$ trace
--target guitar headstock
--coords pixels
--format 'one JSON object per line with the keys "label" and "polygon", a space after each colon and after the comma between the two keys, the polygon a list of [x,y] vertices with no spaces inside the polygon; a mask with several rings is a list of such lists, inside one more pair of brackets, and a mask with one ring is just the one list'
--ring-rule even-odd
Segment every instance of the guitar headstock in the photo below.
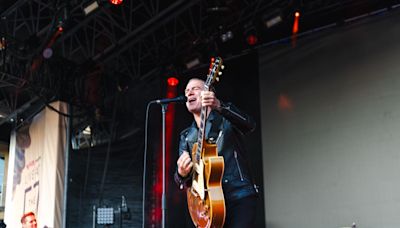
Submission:
{"label": "guitar headstock", "polygon": [[205,83],[206,88],[207,88],[216,81],[218,82],[219,81],[219,77],[222,75],[222,71],[224,68],[222,58],[218,57],[214,57],[216,58],[211,58],[211,61],[209,71],[206,82]]}

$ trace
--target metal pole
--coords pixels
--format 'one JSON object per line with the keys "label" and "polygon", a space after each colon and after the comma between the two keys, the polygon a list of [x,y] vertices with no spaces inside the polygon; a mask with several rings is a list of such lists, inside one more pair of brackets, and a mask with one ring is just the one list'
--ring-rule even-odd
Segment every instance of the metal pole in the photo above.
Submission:
{"label": "metal pole", "polygon": [[166,180],[165,182],[166,176],[165,166],[166,158],[166,123],[165,125],[166,119],[166,113],[168,104],[161,104],[162,108],[162,228],[165,228],[166,211],[167,207],[166,202]]}
{"label": "metal pole", "polygon": [[94,204],[93,209],[93,217],[92,224],[92,228],[96,228],[96,207]]}
{"label": "metal pole", "polygon": [[119,228],[122,228],[122,207],[120,206],[118,207],[119,213]]}
{"label": "metal pole", "polygon": [[[62,228],[66,228],[67,212],[67,203],[68,183],[68,179],[69,161],[70,147],[71,135],[72,119],[70,116],[68,119],[68,124],[66,127],[66,139],[65,152],[64,181],[63,203],[62,218]],[[67,106],[70,111],[71,115],[73,111],[72,107],[69,103]]]}

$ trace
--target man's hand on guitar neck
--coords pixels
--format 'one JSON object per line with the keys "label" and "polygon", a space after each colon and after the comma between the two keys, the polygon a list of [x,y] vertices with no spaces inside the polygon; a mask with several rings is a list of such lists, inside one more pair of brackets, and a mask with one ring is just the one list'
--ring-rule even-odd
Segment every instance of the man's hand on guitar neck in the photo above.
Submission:
{"label": "man's hand on guitar neck", "polygon": [[220,108],[221,104],[220,102],[215,95],[216,94],[212,91],[201,91],[200,97],[201,97],[202,106],[206,106],[211,108],[212,109],[216,109]]}
{"label": "man's hand on guitar neck", "polygon": [[188,152],[186,151],[184,151],[179,158],[177,162],[178,170],[178,174],[182,177],[184,178],[188,176],[191,171],[193,166],[193,161],[192,163],[191,158]]}

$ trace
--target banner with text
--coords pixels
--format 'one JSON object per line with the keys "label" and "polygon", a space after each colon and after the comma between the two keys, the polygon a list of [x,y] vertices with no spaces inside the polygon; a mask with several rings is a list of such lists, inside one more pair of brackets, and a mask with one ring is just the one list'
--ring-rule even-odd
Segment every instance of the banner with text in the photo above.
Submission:
{"label": "banner with text", "polygon": [[[5,212],[5,222],[8,227],[21,227],[23,222],[30,222],[27,220],[36,220],[38,227],[60,228],[62,223],[62,214],[64,183],[64,171],[67,127],[67,119],[58,113],[48,108],[46,108],[38,114],[32,120],[12,133],[10,144],[10,151],[8,173]],[[62,113],[67,113],[67,107],[65,103],[59,102],[55,102],[50,105]]]}

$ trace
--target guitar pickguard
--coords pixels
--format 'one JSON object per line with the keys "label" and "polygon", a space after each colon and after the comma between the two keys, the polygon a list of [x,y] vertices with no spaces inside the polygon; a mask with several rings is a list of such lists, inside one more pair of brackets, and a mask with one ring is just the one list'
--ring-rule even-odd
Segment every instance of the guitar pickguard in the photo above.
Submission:
{"label": "guitar pickguard", "polygon": [[192,186],[191,190],[193,194],[198,194],[201,199],[204,200],[205,196],[204,179],[204,164],[202,160],[201,161],[200,159],[199,164],[194,164],[193,171],[193,175]]}

